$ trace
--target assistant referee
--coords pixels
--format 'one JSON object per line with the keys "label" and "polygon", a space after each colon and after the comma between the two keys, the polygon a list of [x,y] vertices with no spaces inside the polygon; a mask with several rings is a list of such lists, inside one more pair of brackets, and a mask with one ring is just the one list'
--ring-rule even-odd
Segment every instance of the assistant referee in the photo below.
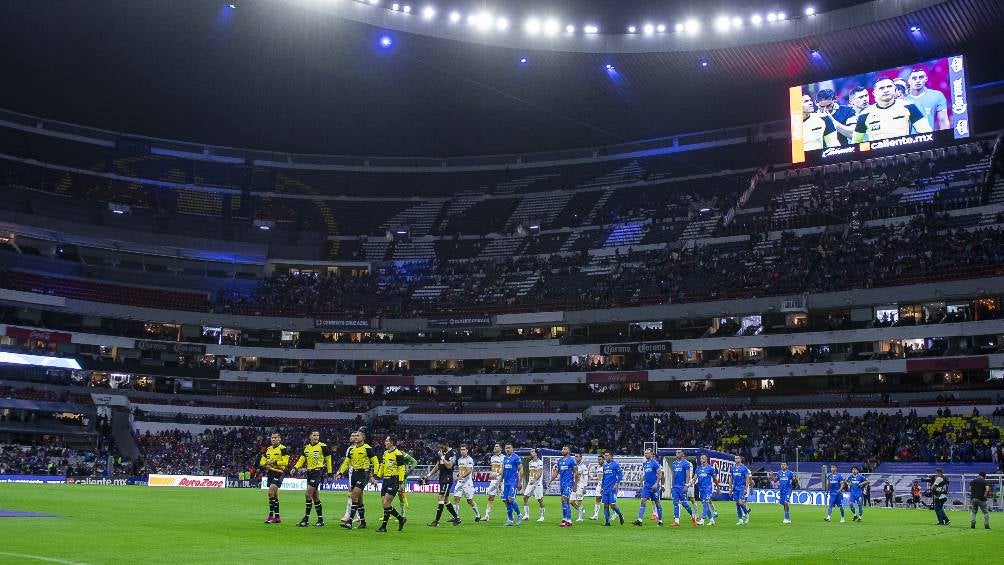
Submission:
{"label": "assistant referee", "polygon": [[413,459],[396,448],[397,440],[395,436],[390,435],[385,438],[384,444],[385,448],[377,473],[382,479],[381,500],[384,512],[381,526],[375,531],[383,533],[387,531],[386,525],[392,515],[398,519],[398,530],[401,531],[408,519],[403,516],[391,505],[401,488],[401,481],[402,471]]}

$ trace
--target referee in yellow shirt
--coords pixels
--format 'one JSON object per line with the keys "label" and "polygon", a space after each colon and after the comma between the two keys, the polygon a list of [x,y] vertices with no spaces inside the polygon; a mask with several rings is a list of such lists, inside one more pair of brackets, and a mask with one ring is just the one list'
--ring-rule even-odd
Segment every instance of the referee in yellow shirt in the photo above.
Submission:
{"label": "referee in yellow shirt", "polygon": [[312,504],[316,512],[317,518],[316,527],[324,527],[324,522],[321,501],[319,497],[319,486],[326,472],[329,476],[332,472],[332,457],[330,447],[320,441],[320,435],[319,431],[312,431],[309,437],[309,443],[304,447],[302,456],[297,461],[295,468],[299,469],[305,465],[307,482],[306,493],[306,509],[304,517],[296,526],[303,527],[309,526],[309,518]]}
{"label": "referee in yellow shirt", "polygon": [[273,432],[270,436],[270,445],[260,457],[259,466],[266,470],[266,484],[268,488],[269,512],[265,524],[276,524],[281,523],[278,494],[278,490],[281,486],[284,476],[289,465],[290,455],[289,448],[282,444],[280,434]]}
{"label": "referee in yellow shirt", "polygon": [[402,530],[408,519],[401,515],[393,506],[393,502],[401,487],[401,470],[407,466],[410,458],[396,448],[397,438],[389,434],[384,440],[385,450],[382,457],[382,464],[378,466],[377,474],[382,478],[381,500],[384,512],[382,523],[376,531],[382,533],[387,531],[387,523],[392,516],[398,519],[398,531]]}
{"label": "referee in yellow shirt", "polygon": [[360,519],[358,528],[362,529],[366,528],[365,515],[365,510],[363,502],[363,492],[368,482],[376,486],[376,480],[373,474],[378,469],[380,462],[371,446],[365,442],[365,432],[357,429],[350,436],[351,445],[347,448],[345,458],[338,471],[337,478],[342,478],[348,471],[349,491],[352,502],[349,515],[347,520],[342,520],[340,526],[346,529],[352,529],[352,523],[357,513]]}

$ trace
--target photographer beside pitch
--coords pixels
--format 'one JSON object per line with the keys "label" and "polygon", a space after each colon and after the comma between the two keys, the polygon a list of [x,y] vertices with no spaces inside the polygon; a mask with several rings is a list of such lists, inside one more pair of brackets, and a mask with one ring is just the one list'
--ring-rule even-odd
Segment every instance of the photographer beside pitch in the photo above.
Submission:
{"label": "photographer beside pitch", "polygon": [[948,478],[944,476],[943,469],[937,467],[935,475],[925,480],[931,484],[931,495],[933,499],[933,504],[934,510],[938,519],[938,525],[950,525],[951,522],[945,512],[944,507],[948,499],[948,488],[949,482]]}

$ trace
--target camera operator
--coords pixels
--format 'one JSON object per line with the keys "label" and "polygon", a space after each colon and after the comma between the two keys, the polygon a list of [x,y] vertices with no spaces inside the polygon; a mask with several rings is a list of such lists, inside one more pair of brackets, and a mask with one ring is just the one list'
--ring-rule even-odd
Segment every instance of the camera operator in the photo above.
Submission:
{"label": "camera operator", "polygon": [[933,501],[934,510],[938,519],[938,525],[950,525],[950,521],[945,512],[944,507],[948,499],[948,488],[949,482],[948,478],[944,476],[943,469],[937,467],[935,476],[932,476],[924,480],[932,485],[930,490]]}

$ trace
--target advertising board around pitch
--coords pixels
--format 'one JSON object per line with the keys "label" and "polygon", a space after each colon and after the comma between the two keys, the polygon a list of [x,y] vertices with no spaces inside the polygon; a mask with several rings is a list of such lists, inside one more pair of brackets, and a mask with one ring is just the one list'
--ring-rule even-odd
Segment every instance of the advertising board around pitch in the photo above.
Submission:
{"label": "advertising board around pitch", "polygon": [[168,475],[160,474],[150,474],[148,477],[148,486],[155,487],[173,487],[196,488],[226,488],[227,484],[227,477],[215,476]]}

